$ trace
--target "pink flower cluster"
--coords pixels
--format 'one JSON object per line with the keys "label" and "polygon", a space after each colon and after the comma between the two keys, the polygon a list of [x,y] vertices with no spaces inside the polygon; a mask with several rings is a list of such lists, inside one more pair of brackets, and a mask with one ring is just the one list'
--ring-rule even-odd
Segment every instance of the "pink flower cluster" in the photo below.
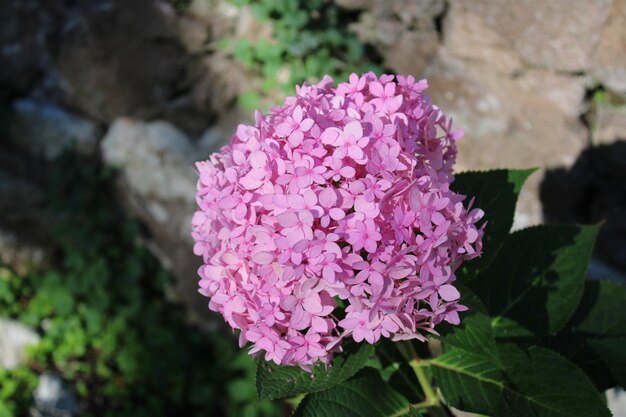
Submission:
{"label": "pink flower cluster", "polygon": [[481,254],[483,229],[477,225],[484,212],[463,204],[465,197],[450,190],[456,153],[456,141],[462,134],[451,129],[451,122],[423,93],[428,83],[411,77],[369,74],[353,75],[335,88],[329,76],[317,84],[297,87],[295,97],[287,97],[283,106],[273,108],[267,116],[257,112],[254,126],[239,125],[231,143],[206,161],[197,163],[199,174],[197,200],[199,207],[191,222],[196,254],[203,256],[204,264],[199,270],[201,293],[210,298],[209,308],[220,313],[232,328],[240,330],[240,345],[251,342],[251,354],[265,353],[265,358],[279,364],[296,364],[306,368],[317,361],[328,363],[334,352],[340,351],[342,338],[374,344],[382,337],[395,340],[421,338],[443,320],[458,325],[460,311],[466,310],[453,283],[459,263]]}

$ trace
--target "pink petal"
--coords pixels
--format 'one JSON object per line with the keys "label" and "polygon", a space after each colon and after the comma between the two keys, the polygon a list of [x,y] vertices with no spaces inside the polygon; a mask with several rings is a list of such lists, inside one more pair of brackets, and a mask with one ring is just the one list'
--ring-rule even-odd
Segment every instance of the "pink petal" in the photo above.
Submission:
{"label": "pink petal", "polygon": [[363,132],[361,124],[361,122],[357,121],[352,121],[347,124],[344,128],[344,135],[348,135],[352,136],[357,140],[363,137]]}
{"label": "pink petal", "polygon": [[277,219],[279,223],[282,227],[291,227],[295,226],[298,222],[298,216],[293,212],[288,211],[277,216]]}
{"label": "pink petal", "polygon": [[292,295],[288,295],[282,300],[280,305],[283,310],[288,311],[292,311],[295,307],[297,305],[298,301],[296,297]]}
{"label": "pink petal", "polygon": [[285,137],[287,137],[294,129],[294,128],[291,124],[287,123],[281,123],[276,127],[275,132],[278,136]]}
{"label": "pink petal", "polygon": [[345,216],[345,212],[342,210],[338,208],[332,208],[329,210],[329,214],[332,219],[336,220],[340,220],[344,218]]}
{"label": "pink petal", "polygon": [[263,181],[259,180],[247,176],[240,179],[239,183],[244,189],[249,190],[254,190],[258,189],[262,184],[263,186]]}
{"label": "pink petal", "polygon": [[253,168],[264,168],[267,162],[267,156],[264,152],[260,151],[256,151],[252,152],[249,158],[251,164]]}
{"label": "pink petal", "polygon": [[446,284],[439,287],[438,292],[441,297],[446,301],[452,301],[456,300],[460,298],[460,294],[458,290],[453,286],[448,284]]}
{"label": "pink petal", "polygon": [[304,136],[303,132],[299,130],[294,130],[289,136],[288,141],[290,145],[294,147],[298,146],[302,143]]}
{"label": "pink petal", "polygon": [[353,167],[349,166],[345,166],[339,170],[340,175],[344,177],[349,179],[354,177],[356,173],[356,171]]}
{"label": "pink petal", "polygon": [[308,312],[312,314],[317,314],[321,312],[322,312],[322,307],[319,296],[315,295],[313,295],[308,297],[303,300],[303,308]]}
{"label": "pink petal", "polygon": [[307,210],[303,210],[298,213],[298,217],[301,222],[305,224],[311,225],[313,223],[314,219],[314,218],[310,211]]}
{"label": "pink petal", "polygon": [[313,119],[307,118],[300,123],[300,129],[302,132],[306,132],[310,130],[314,124],[314,123]]}
{"label": "pink petal", "polygon": [[303,113],[302,109],[300,106],[296,106],[296,107],[293,112],[292,116],[293,120],[297,123],[299,123],[302,121]]}
{"label": "pink petal", "polygon": [[444,319],[451,324],[456,325],[460,324],[460,319],[458,314],[456,311],[452,311],[452,312],[447,313]]}
{"label": "pink petal", "polygon": [[255,263],[259,264],[260,265],[268,265],[272,263],[274,259],[274,255],[270,253],[266,252],[259,252],[252,255],[251,260]]}
{"label": "pink petal", "polygon": [[371,94],[377,97],[379,97],[383,95],[384,94],[384,90],[382,84],[378,82],[373,82],[371,83],[370,83],[369,87]]}
{"label": "pink petal", "polygon": [[320,139],[323,144],[334,144],[339,136],[339,133],[336,128],[328,128],[320,135]]}
{"label": "pink petal", "polygon": [[359,322],[356,318],[352,318],[348,317],[338,322],[338,325],[344,329],[349,330],[353,329],[359,326]]}

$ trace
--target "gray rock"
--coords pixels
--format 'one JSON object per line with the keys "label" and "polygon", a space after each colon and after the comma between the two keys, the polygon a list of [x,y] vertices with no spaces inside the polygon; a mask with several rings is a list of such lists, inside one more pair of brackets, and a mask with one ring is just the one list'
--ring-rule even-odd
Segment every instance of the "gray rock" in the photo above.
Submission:
{"label": "gray rock", "polygon": [[450,8],[446,18],[445,33],[446,42],[453,53],[469,60],[478,60],[495,65],[503,71],[512,72],[521,66],[520,60],[527,65],[572,72],[587,70],[592,67],[594,49],[599,41],[601,32],[608,19],[611,0],[554,0],[550,1],[534,0],[523,1],[509,0],[473,0],[458,2],[450,2]]}
{"label": "gray rock", "polygon": [[626,393],[623,388],[614,388],[607,391],[607,404],[609,409],[614,417],[626,417]]}
{"label": "gray rock", "polygon": [[191,53],[197,53],[202,52],[206,45],[208,37],[208,31],[206,25],[200,21],[186,16],[183,16],[178,19],[178,31],[181,42],[187,51]]}
{"label": "gray rock", "polygon": [[46,14],[45,9],[39,0],[24,0],[18,1],[0,0],[0,97],[25,94],[36,83],[42,72],[47,54],[46,43],[46,38],[49,33],[54,30],[56,25],[50,15]]}
{"label": "gray rock", "polygon": [[595,110],[595,114],[592,131],[592,141],[594,145],[605,144],[609,144],[621,139],[626,139],[626,106],[616,106],[604,103],[598,105]]}
{"label": "gray rock", "polygon": [[77,415],[79,411],[79,407],[74,395],[68,388],[61,378],[55,375],[45,373],[40,376],[38,386],[34,393],[34,407],[31,411],[31,417],[72,417]]}
{"label": "gray rock", "polygon": [[190,318],[206,317],[206,303],[197,292],[197,282],[194,278],[201,260],[193,254],[190,222],[195,209],[196,177],[193,166],[193,160],[197,155],[188,138],[169,123],[160,121],[147,123],[128,118],[120,118],[115,120],[101,143],[102,156],[105,163],[120,170],[120,193],[131,214],[141,219],[150,230],[152,238],[151,247],[166,267],[170,268],[176,278],[175,285],[171,294],[176,301],[180,301],[186,306]]}
{"label": "gray rock", "polygon": [[119,118],[114,121],[109,130],[103,139],[101,147],[104,161],[108,164],[121,169],[128,185],[133,192],[147,199],[157,199],[163,201],[193,203],[195,192],[195,176],[191,160],[194,151],[190,141],[186,136],[171,124],[161,121],[146,123],[128,118]]}
{"label": "gray rock", "polygon": [[410,74],[418,77],[423,74],[427,66],[436,55],[439,45],[439,36],[437,32],[433,30],[425,30],[423,31],[410,31],[402,32],[398,38],[393,42],[385,47],[381,47],[385,60],[385,64],[399,74]]}
{"label": "gray rock", "polygon": [[39,342],[40,338],[36,332],[16,321],[3,318],[0,318],[0,369],[13,369],[22,363],[25,358],[25,347],[35,345]]}
{"label": "gray rock", "polygon": [[[366,9],[361,15],[358,22],[350,27],[357,35],[362,42],[373,45],[383,57],[385,66],[399,73],[421,76],[427,66],[436,54],[439,44],[439,36],[435,26],[435,19],[444,11],[445,3],[440,0],[415,1],[405,0],[393,0],[391,1],[372,1],[367,4],[363,3],[362,8]],[[350,2],[349,8],[360,8],[361,2]]]}
{"label": "gray rock", "polygon": [[592,73],[605,87],[617,93],[626,99],[626,0],[613,0],[611,12],[607,23],[602,30],[600,40],[593,56],[593,62]]}
{"label": "gray rock", "polygon": [[43,264],[47,256],[46,250],[42,247],[32,243],[23,241],[17,234],[11,231],[0,228],[0,258],[2,262],[8,265],[19,274],[26,274],[34,267],[38,267]]}
{"label": "gray rock", "polygon": [[[495,25],[495,18],[488,19],[484,14],[484,8],[469,2],[451,2],[443,24],[444,44],[448,52],[455,57],[474,63],[488,65],[490,69],[501,73],[510,74],[520,70],[523,65],[521,58],[511,46],[509,41],[498,29]],[[493,24],[488,24],[487,20]]]}
{"label": "gray rock", "polygon": [[217,122],[217,123],[205,131],[197,142],[198,154],[197,158],[202,159],[207,159],[210,154],[217,151],[223,146],[229,143],[236,130],[237,126],[242,123],[248,124],[253,122],[250,118],[251,114],[240,109],[235,109],[234,111],[224,114]]}
{"label": "gray rock", "polygon": [[64,104],[77,109],[97,121],[108,123],[117,117],[126,115],[148,119],[156,118],[170,120],[189,132],[200,132],[209,124],[211,110],[198,83],[204,73],[200,60],[188,54],[179,39],[177,14],[169,2],[162,0],[140,0],[129,2],[121,0],[91,1],[81,0],[63,14],[66,22],[58,38],[58,50],[53,59],[54,70],[53,91]]}
{"label": "gray rock", "polygon": [[99,130],[96,125],[51,103],[28,99],[16,100],[13,105],[13,116],[11,133],[12,139],[16,144],[30,153],[42,156],[48,159],[54,159],[67,150],[74,150],[83,154],[91,154],[96,151],[99,134]]}
{"label": "gray rock", "polygon": [[[435,103],[454,119],[455,125],[465,131],[466,135],[459,142],[458,170],[505,168],[551,167],[564,165],[570,166],[587,144],[587,131],[577,115],[585,93],[586,79],[555,74],[544,70],[530,70],[515,79],[480,66],[475,66],[444,56],[433,66],[429,67],[427,75],[431,87],[427,91]],[[538,187],[542,174],[534,174],[523,189],[518,206],[515,229],[540,223],[543,219],[538,193]]]}

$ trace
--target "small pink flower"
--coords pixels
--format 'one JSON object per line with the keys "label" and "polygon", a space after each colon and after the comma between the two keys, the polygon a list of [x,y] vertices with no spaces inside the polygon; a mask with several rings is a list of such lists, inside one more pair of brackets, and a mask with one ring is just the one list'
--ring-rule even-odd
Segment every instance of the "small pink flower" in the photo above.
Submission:
{"label": "small pink flower", "polygon": [[358,93],[364,89],[366,85],[366,79],[364,75],[360,77],[356,74],[352,73],[349,78],[349,83],[340,83],[337,88],[337,94],[344,95],[354,94]]}
{"label": "small pink flower", "polygon": [[357,221],[354,228],[348,232],[347,242],[351,244],[355,252],[359,251],[363,248],[370,253],[376,252],[377,246],[377,242],[381,240],[382,236],[378,231],[378,228],[372,219],[368,219],[364,221]]}
{"label": "small pink flower", "polygon": [[325,166],[318,164],[310,156],[304,156],[301,160],[294,163],[295,173],[297,177],[297,184],[299,188],[307,188],[314,182],[318,184],[324,184],[325,180],[322,175],[328,170]]}
{"label": "small pink flower", "polygon": [[291,115],[286,117],[284,122],[276,127],[276,134],[285,137],[287,137],[290,144],[295,147],[301,144],[304,137],[304,133],[311,129],[314,123],[313,119],[309,118],[303,118],[303,110],[301,106],[296,106]]}
{"label": "small pink flower", "polygon": [[306,239],[311,240],[313,236],[312,224],[314,219],[312,214],[306,210],[300,210],[297,214],[291,211],[283,213],[278,216],[278,222],[283,228],[283,234],[297,240]]}
{"label": "small pink flower", "polygon": [[351,158],[357,163],[363,160],[363,149],[369,142],[369,138],[363,136],[363,130],[360,122],[354,121],[347,124],[341,133],[337,137],[334,143],[336,147],[333,156],[340,159],[347,157]]}
{"label": "small pink flower", "polygon": [[378,109],[388,114],[395,113],[400,107],[402,103],[402,95],[395,96],[396,84],[392,82],[390,82],[384,85],[380,82],[372,82],[370,85],[370,91],[376,98],[371,103]]}

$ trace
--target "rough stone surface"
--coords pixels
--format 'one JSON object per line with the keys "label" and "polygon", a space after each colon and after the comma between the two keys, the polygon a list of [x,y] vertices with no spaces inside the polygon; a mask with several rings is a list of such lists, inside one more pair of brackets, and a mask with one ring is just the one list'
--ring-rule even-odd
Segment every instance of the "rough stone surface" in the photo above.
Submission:
{"label": "rough stone surface", "polygon": [[99,130],[95,124],[90,121],[73,114],[51,103],[34,100],[26,98],[15,101],[13,105],[12,138],[17,145],[35,155],[42,156],[47,159],[54,159],[65,151],[74,150],[83,154],[93,154],[97,147],[97,142],[99,135]]}
{"label": "rough stone surface", "polygon": [[386,51],[384,55],[386,64],[396,72],[400,74],[422,74],[431,60],[436,55],[439,44],[439,36],[436,31],[432,30],[414,32],[411,31],[402,33],[395,41],[383,48]]}
{"label": "rough stone surface", "polygon": [[478,169],[508,166],[515,168],[534,166],[552,166],[572,163],[587,143],[584,127],[578,119],[577,107],[585,94],[585,79],[581,77],[558,76],[540,70],[530,71],[516,78],[501,76],[444,60],[437,66],[432,68],[428,76],[430,86],[429,93],[437,104],[453,116],[456,124],[468,133],[460,143],[459,160],[460,167]]}
{"label": "rough stone surface", "polygon": [[196,159],[207,159],[211,153],[218,151],[221,147],[229,143],[239,124],[244,124],[253,123],[250,112],[246,112],[242,110],[238,110],[226,114],[213,126],[205,131],[199,139],[197,143],[197,154]]}
{"label": "rough stone surface", "polygon": [[72,417],[79,414],[79,408],[78,403],[74,395],[59,376],[48,373],[45,373],[40,376],[38,386],[34,393],[34,407],[31,411],[31,417]]}
{"label": "rough stone surface", "polygon": [[613,3],[610,16],[602,31],[600,39],[593,56],[593,62],[592,73],[605,87],[621,95],[626,99],[626,0],[613,0]]}
{"label": "rough stone surface", "polygon": [[501,73],[512,74],[520,70],[523,66],[522,60],[511,46],[507,38],[503,36],[493,24],[486,24],[486,17],[483,13],[482,7],[473,7],[467,2],[451,2],[448,12],[444,21],[444,44],[450,54],[456,57],[481,65],[486,65],[491,69]]}
{"label": "rough stone surface", "polygon": [[[587,70],[592,66],[594,50],[599,41],[601,31],[607,21],[612,0],[531,0],[522,2],[514,0],[495,1],[491,0],[472,0],[468,1],[451,2],[445,24],[445,39],[452,52],[468,59],[475,59],[499,66],[501,70],[509,72],[518,68],[521,61],[528,65],[572,72]],[[501,57],[504,61],[498,62]]]}
{"label": "rough stone surface", "polygon": [[158,199],[176,202],[193,202],[195,193],[195,178],[191,162],[193,147],[187,137],[172,125],[166,122],[160,121],[145,123],[129,118],[120,118],[113,123],[102,142],[102,152],[104,161],[108,164],[123,169],[125,179],[129,186],[139,194],[150,199]]}
{"label": "rough stone surface", "polygon": [[16,234],[12,231],[6,230],[0,228],[0,261],[15,270],[19,274],[25,274],[33,268],[42,264],[45,260],[47,255],[45,249],[34,244],[25,242]]}
{"label": "rough stone surface", "polygon": [[[458,170],[570,166],[587,144],[587,133],[578,116],[585,91],[586,79],[582,77],[557,75],[543,70],[530,70],[517,77],[511,77],[482,68],[473,68],[460,61],[443,56],[437,64],[430,67],[427,75],[430,86],[429,93],[435,102],[453,117],[455,124],[467,133],[459,142]],[[542,174],[538,173],[529,179],[520,196],[516,218],[515,227],[520,228],[540,223],[542,219],[541,207],[538,196],[538,187]]]}
{"label": "rough stone surface", "polygon": [[106,164],[121,170],[120,189],[122,197],[132,214],[140,218],[149,227],[154,243],[152,248],[163,262],[175,275],[174,298],[187,306],[191,319],[201,316],[206,317],[206,303],[197,293],[197,270],[201,260],[193,254],[190,224],[195,207],[196,177],[193,168],[193,160],[196,156],[194,148],[188,138],[170,124],[160,121],[146,123],[128,118],[116,119],[101,143],[102,156]]}
{"label": "rough stone surface", "polygon": [[349,2],[344,7],[355,9],[364,8],[368,10],[361,14],[358,23],[351,25],[351,29],[355,32],[362,42],[373,45],[384,59],[384,65],[398,73],[419,75],[423,73],[426,67],[436,54],[439,44],[439,36],[435,27],[435,19],[444,11],[445,3],[440,0],[428,0],[418,2],[405,0],[394,0],[392,1],[372,1],[368,4],[359,2]]}
{"label": "rough stone surface", "polygon": [[55,70],[53,84],[60,91],[59,96],[67,104],[80,110],[99,122],[110,122],[118,116],[127,115],[148,119],[160,117],[170,120],[189,131],[200,132],[208,123],[210,110],[202,91],[194,88],[201,77],[202,70],[179,42],[176,11],[165,1],[139,0],[128,3],[122,0],[113,0],[98,2],[83,0],[67,12],[68,23],[60,35],[58,51],[54,60]]}
{"label": "rough stone surface", "polygon": [[13,369],[22,363],[25,358],[25,350],[27,346],[34,345],[38,343],[40,339],[39,335],[29,328],[16,321],[0,318],[0,369]]}
{"label": "rough stone surface", "polygon": [[608,104],[602,104],[597,106],[593,123],[592,134],[592,141],[594,145],[605,144],[609,144],[621,139],[626,140],[626,106],[615,106]]}
{"label": "rough stone surface", "polygon": [[181,41],[186,50],[191,53],[199,53],[205,48],[208,36],[206,25],[198,20],[184,16],[178,20],[178,30]]}
{"label": "rough stone surface", "polygon": [[19,1],[7,0],[0,0],[0,98],[23,94],[31,88],[41,75],[46,55],[46,38],[50,29],[51,17],[42,11],[40,1],[34,0],[23,0]]}
{"label": "rough stone surface", "polygon": [[614,388],[607,391],[607,404],[613,416],[614,417],[626,417],[626,393],[623,388],[617,387],[619,388]]}

